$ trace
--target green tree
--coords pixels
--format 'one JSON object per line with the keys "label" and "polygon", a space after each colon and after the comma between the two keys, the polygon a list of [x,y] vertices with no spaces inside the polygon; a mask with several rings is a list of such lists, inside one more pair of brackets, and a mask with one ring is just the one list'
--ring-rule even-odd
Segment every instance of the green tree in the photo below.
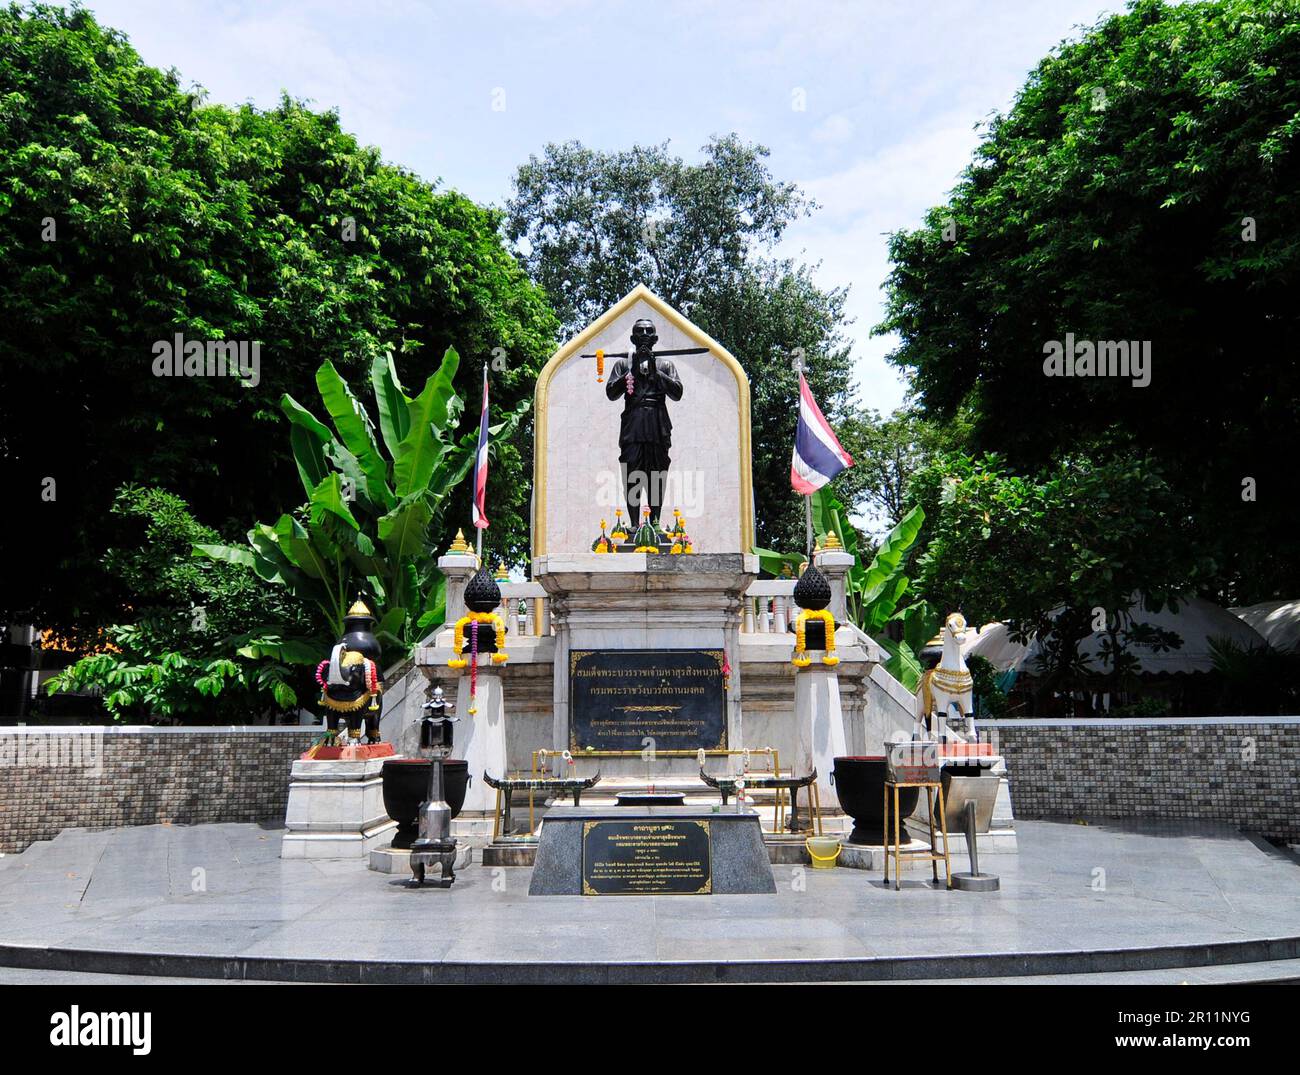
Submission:
{"label": "green tree", "polygon": [[[308,664],[315,664],[327,643],[323,620],[285,590],[273,590],[241,568],[225,563],[197,560],[190,554],[194,544],[219,540],[216,532],[196,520],[183,500],[167,491],[128,485],[117,492],[111,513],[118,543],[105,554],[105,565],[135,596],[130,619],[103,630],[93,650],[49,680],[48,693],[97,691],[113,719],[156,719],[239,724],[305,703],[313,689]],[[297,638],[285,634],[285,623],[295,625]]]}
{"label": "green tree", "polygon": [[[452,388],[460,357],[449,348],[441,365],[414,399],[405,394],[391,358],[375,358],[370,375],[378,423],[374,423],[333,365],[327,362],[317,371],[317,386],[334,432],[286,393],[280,404],[291,425],[291,447],[308,504],[298,512],[282,514],[274,524],[259,524],[249,531],[247,545],[195,543],[195,554],[242,566],[267,583],[282,586],[300,600],[314,606],[335,639],[341,635],[346,612],[360,589],[375,606],[378,637],[405,656],[433,625],[443,622],[446,583],[436,565],[440,549],[429,537],[442,531],[451,492],[460,486],[473,464],[477,429],[454,435],[464,403]],[[494,439],[506,442],[529,407],[527,399],[489,431]]]}
{"label": "green tree", "polygon": [[[284,451],[277,401],[285,391],[303,396],[324,359],[346,376],[364,377],[375,357],[392,352],[422,382],[452,344],[465,356],[456,386],[462,396],[476,392],[484,361],[493,362],[493,405],[508,411],[531,396],[534,375],[554,347],[555,317],[500,238],[501,216],[390,164],[339,127],[338,117],[286,98],[272,110],[206,104],[176,73],[148,67],[119,32],[103,27],[84,8],[0,8],[0,301],[6,313],[0,332],[0,475],[16,509],[5,536],[27,566],[3,588],[3,611],[62,628],[118,622],[132,596],[101,567],[113,491],[127,481],[164,487],[186,498],[196,514],[230,536],[298,499],[295,467]],[[230,378],[153,376],[154,344],[179,334],[187,340],[259,342],[261,372],[255,386]],[[490,483],[494,542],[508,555],[527,546],[528,434],[522,429],[513,443],[500,445]],[[467,515],[445,513],[446,530],[430,537],[444,547]]]}
{"label": "green tree", "polygon": [[937,426],[912,409],[900,408],[885,418],[873,409],[863,409],[845,419],[836,433],[854,459],[854,465],[836,479],[843,500],[856,506],[865,518],[869,529],[882,534],[896,526],[907,512],[908,489],[912,477],[944,449],[960,446],[963,430]]}
{"label": "green tree", "polygon": [[[1174,603],[1212,569],[1177,493],[1158,469],[1145,461],[1096,462],[1080,456],[1063,461],[1036,479],[1014,474],[996,455],[977,458],[959,454],[941,457],[914,477],[912,497],[926,511],[928,539],[918,561],[916,589],[932,607],[942,612],[961,610],[972,625],[1001,619],[1021,641],[1036,634],[1049,654],[1042,688],[1045,692],[1103,671],[1080,664],[1077,644],[1104,620],[1117,658],[1132,640],[1130,614],[1139,593],[1153,610]],[[1105,670],[1119,677],[1126,669],[1118,658]]]}
{"label": "green tree", "polygon": [[[1292,442],[1300,408],[1300,366],[1292,360],[1300,315],[1294,292],[1300,256],[1300,12],[1293,0],[1213,0],[1189,5],[1139,0],[1046,56],[1030,76],[1008,112],[995,118],[948,204],[932,209],[922,227],[892,236],[888,311],[880,330],[900,334],[893,360],[908,370],[925,413],[942,419],[970,407],[973,451],[997,451],[1025,475],[1079,451],[1097,459],[1152,458],[1187,505],[1201,534],[1217,543],[1218,572],[1205,585],[1222,603],[1244,603],[1270,595],[1289,596],[1300,586],[1300,502],[1294,495]],[[1134,388],[1132,377],[1045,377],[1045,347],[1069,334],[1087,341],[1150,341],[1151,384]],[[1131,532],[1144,545],[1163,540],[1161,531]],[[1061,518],[1068,535],[1078,524]]]}
{"label": "green tree", "polygon": [[703,161],[693,165],[669,153],[666,144],[605,154],[574,142],[551,146],[519,168],[507,206],[506,235],[517,244],[530,274],[550,296],[567,333],[579,330],[641,282],[708,332],[739,358],[751,381],[752,425],[771,434],[754,440],[753,468],[759,543],[773,547],[801,547],[804,527],[801,503],[789,487],[789,454],[794,432],[797,377],[791,366],[797,354],[805,359],[807,378],[829,420],[838,425],[852,412],[850,346],[844,334],[846,288],[819,288],[809,267],[769,255],[789,224],[815,208],[793,184],[776,181],[766,164],[767,150],[730,134],[703,146]]}

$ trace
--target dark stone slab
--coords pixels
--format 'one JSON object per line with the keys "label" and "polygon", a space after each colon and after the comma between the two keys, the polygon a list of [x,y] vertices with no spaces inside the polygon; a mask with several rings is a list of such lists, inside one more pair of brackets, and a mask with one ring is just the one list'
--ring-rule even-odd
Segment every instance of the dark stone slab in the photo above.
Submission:
{"label": "dark stone slab", "polygon": [[[756,812],[714,811],[708,807],[554,807],[544,818],[529,895],[686,894],[759,894],[777,891]],[[659,854],[667,865],[656,880],[654,865]],[[642,865],[638,871],[622,866],[634,858]],[[652,826],[637,835],[634,826]]]}
{"label": "dark stone slab", "polygon": [[653,574],[679,574],[684,575],[734,572],[738,574],[745,572],[745,558],[743,554],[723,553],[699,553],[674,556],[648,556],[646,571]]}
{"label": "dark stone slab", "polygon": [[536,843],[511,843],[499,841],[488,844],[482,851],[482,864],[486,867],[506,866],[511,867],[528,867],[534,865],[537,849]]}
{"label": "dark stone slab", "polygon": [[615,796],[617,804],[622,807],[685,806],[685,792],[667,792],[633,791],[619,793]]}
{"label": "dark stone slab", "polygon": [[570,749],[576,753],[582,750],[641,750],[646,737],[653,738],[657,750],[726,749],[726,691],[723,684],[722,666],[725,658],[722,650],[662,649],[658,650],[574,650],[570,655]]}

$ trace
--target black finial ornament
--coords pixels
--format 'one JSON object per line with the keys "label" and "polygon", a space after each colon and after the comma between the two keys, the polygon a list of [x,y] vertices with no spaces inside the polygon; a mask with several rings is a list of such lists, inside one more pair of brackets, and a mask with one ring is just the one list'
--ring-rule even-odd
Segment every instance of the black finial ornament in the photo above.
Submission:
{"label": "black finial ornament", "polygon": [[835,653],[835,621],[827,608],[832,598],[831,586],[827,578],[810,563],[797,580],[793,595],[796,604],[802,609],[792,626],[796,636],[796,648],[791,662],[798,668],[806,667],[812,662],[808,651],[822,651],[822,664],[832,666],[840,662]]}
{"label": "black finial ornament", "polygon": [[498,584],[486,567],[482,567],[469,581],[464,592],[465,605],[469,610],[479,613],[490,613],[495,611],[501,603],[502,597]]}
{"label": "black finial ornament", "polygon": [[818,611],[826,609],[830,603],[832,596],[830,584],[826,577],[810,564],[800,576],[793,591],[794,600],[799,607],[806,610]]}

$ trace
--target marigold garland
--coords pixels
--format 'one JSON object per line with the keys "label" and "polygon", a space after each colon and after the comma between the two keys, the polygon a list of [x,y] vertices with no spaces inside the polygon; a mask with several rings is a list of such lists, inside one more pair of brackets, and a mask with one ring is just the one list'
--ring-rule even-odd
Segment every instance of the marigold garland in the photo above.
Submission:
{"label": "marigold garland", "polygon": [[806,668],[813,662],[806,649],[806,625],[808,620],[820,620],[825,626],[826,649],[821,659],[823,664],[829,666],[837,665],[841,659],[835,655],[835,620],[830,610],[802,610],[795,621],[796,644],[791,663],[799,668]]}
{"label": "marigold garland", "polygon": [[[470,611],[456,622],[453,637],[453,657],[447,662],[450,668],[457,669],[470,668],[470,697],[469,716],[477,713],[476,698],[480,626],[489,625],[494,628],[496,649],[490,656],[493,664],[499,665],[507,663],[508,655],[504,649],[506,628],[502,617],[495,612],[481,613]],[[465,644],[465,628],[470,626],[471,642],[469,658],[460,656]]]}
{"label": "marigold garland", "polygon": [[455,623],[452,649],[454,654],[448,663],[449,667],[459,669],[467,667],[470,661],[460,655],[465,645],[465,629],[470,623],[489,624],[494,627],[497,652],[492,655],[492,662],[499,664],[507,662],[508,656],[504,649],[506,630],[505,623],[497,613],[479,613],[470,611]]}

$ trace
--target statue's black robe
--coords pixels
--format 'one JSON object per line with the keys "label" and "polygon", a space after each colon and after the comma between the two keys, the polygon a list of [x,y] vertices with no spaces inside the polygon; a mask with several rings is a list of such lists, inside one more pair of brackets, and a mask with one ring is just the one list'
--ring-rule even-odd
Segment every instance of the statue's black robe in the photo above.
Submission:
{"label": "statue's black robe", "polygon": [[646,473],[668,470],[672,425],[666,404],[667,398],[678,402],[682,397],[682,385],[673,362],[657,358],[655,375],[644,374],[638,369],[634,374],[633,391],[630,397],[626,391],[626,379],[629,368],[629,360],[618,359],[612,368],[606,386],[607,397],[612,401],[622,396],[624,400],[620,429],[620,462],[626,464],[628,471]]}

